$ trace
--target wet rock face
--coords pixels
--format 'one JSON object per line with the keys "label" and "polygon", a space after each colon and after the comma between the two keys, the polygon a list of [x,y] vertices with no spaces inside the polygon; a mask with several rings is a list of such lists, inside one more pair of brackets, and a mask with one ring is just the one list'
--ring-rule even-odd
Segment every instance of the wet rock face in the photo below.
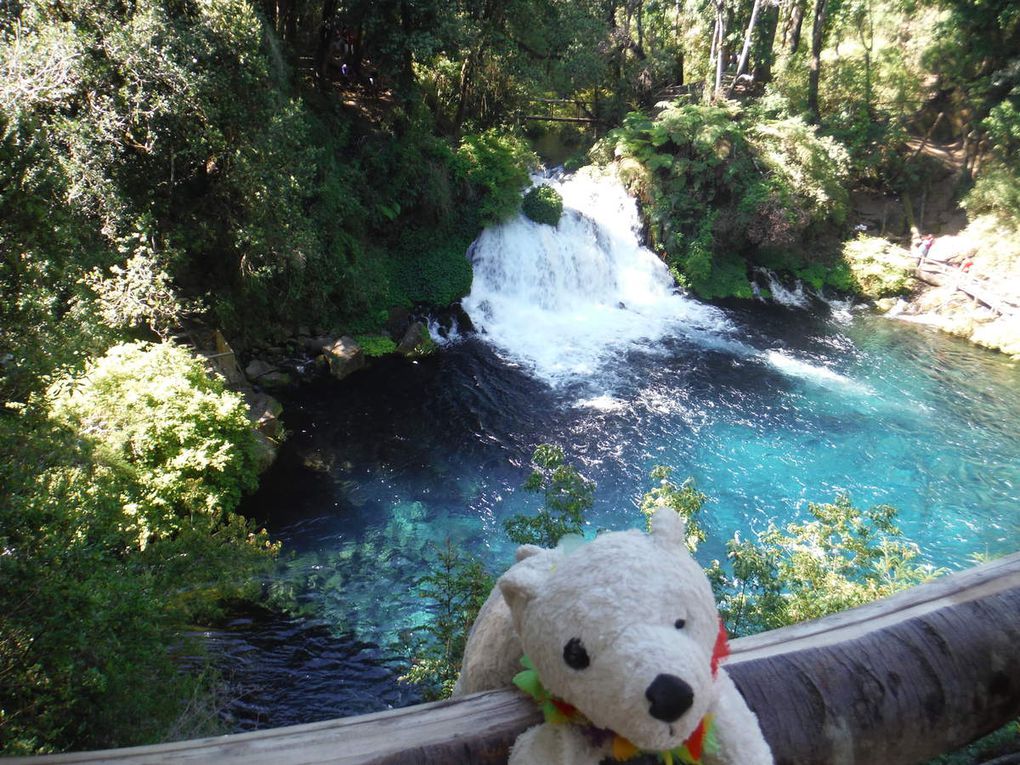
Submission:
{"label": "wet rock face", "polygon": [[331,375],[338,380],[342,380],[354,372],[364,368],[366,361],[365,355],[356,341],[352,337],[344,336],[329,345],[323,346],[322,350],[328,364]]}
{"label": "wet rock face", "polygon": [[418,357],[428,355],[435,350],[435,346],[423,322],[415,321],[408,327],[397,347],[397,352],[407,357]]}

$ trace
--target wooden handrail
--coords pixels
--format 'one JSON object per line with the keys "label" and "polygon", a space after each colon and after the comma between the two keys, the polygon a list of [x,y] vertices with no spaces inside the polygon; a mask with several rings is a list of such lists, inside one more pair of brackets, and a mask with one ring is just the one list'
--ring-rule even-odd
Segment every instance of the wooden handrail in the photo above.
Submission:
{"label": "wooden handrail", "polygon": [[[915,763],[962,745],[1020,715],[1020,557],[1017,553],[839,614],[734,641],[726,667],[760,721],[779,765],[875,763]],[[293,765],[319,763],[358,765],[505,764],[508,747],[520,732],[541,719],[533,704],[514,691],[501,690],[381,713],[256,732],[134,748],[11,759],[5,762],[37,765],[105,762],[129,765],[212,762],[230,765]]]}

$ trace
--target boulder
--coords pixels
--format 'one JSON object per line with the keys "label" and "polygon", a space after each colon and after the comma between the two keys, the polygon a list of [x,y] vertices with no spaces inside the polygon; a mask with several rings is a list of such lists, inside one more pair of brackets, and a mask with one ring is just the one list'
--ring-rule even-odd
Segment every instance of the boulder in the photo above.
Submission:
{"label": "boulder", "polygon": [[364,367],[366,363],[365,355],[361,348],[353,338],[345,336],[337,340],[331,345],[322,346],[322,351],[328,363],[330,372],[336,379],[341,380]]}
{"label": "boulder", "polygon": [[245,398],[249,408],[249,416],[255,425],[258,432],[275,441],[279,441],[284,433],[283,423],[279,418],[283,411],[282,404],[270,395],[249,390],[245,392]]}
{"label": "boulder", "polygon": [[261,359],[257,358],[251,361],[245,368],[245,374],[250,381],[257,382],[261,378],[270,373],[279,371],[276,367]]}
{"label": "boulder", "polygon": [[435,349],[435,344],[423,323],[415,321],[408,327],[397,347],[397,352],[408,357],[419,357],[431,354]]}

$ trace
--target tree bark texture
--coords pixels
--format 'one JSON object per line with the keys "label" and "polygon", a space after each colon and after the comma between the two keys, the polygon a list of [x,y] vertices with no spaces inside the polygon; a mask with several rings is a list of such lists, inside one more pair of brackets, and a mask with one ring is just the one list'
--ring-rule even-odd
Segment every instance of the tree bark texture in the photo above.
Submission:
{"label": "tree bark texture", "polygon": [[[779,765],[910,765],[961,746],[1020,716],[1020,557],[1019,553],[934,581],[871,604],[820,619],[734,641],[726,668],[757,717]],[[291,765],[321,763],[352,765],[499,765],[506,762],[508,749],[519,733],[542,719],[534,703],[516,691],[498,689],[449,701],[300,726],[137,748],[10,759],[3,765],[36,765],[103,762],[130,765],[215,762],[219,765]]]}
{"label": "tree bark texture", "polygon": [[850,765],[854,763],[918,763],[958,747],[997,728],[1020,713],[1020,586],[1010,590],[928,613],[830,645],[811,646],[766,657],[738,659],[726,667],[755,713],[780,765]]}
{"label": "tree bark texture", "polygon": [[824,38],[824,34],[827,11],[827,0],[816,0],[815,5],[812,33],[812,48],[809,68],[808,111],[812,122],[818,123],[819,118],[818,94],[820,77],[820,61]]}
{"label": "tree bark texture", "polygon": [[756,24],[761,4],[761,0],[754,0],[751,13],[742,48],[734,75],[733,83],[730,87],[729,92],[731,95],[739,77],[743,74],[750,50],[755,24]]}

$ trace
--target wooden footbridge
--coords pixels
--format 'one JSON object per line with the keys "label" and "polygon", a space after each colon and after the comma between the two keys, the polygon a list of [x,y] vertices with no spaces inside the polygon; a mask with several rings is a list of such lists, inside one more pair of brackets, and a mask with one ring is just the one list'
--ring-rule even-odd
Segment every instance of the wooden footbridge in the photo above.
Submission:
{"label": "wooden footbridge", "polygon": [[[825,618],[733,641],[732,654],[725,666],[760,721],[778,765],[895,765],[922,762],[996,729],[1020,715],[1020,557],[1020,553],[930,582],[886,599]],[[494,765],[506,762],[508,748],[520,732],[541,719],[532,702],[513,690],[497,690],[457,699],[362,716],[284,728],[143,747],[8,760],[29,765],[85,763],[140,765],[213,762],[228,765],[311,765],[318,762],[357,765]]]}

